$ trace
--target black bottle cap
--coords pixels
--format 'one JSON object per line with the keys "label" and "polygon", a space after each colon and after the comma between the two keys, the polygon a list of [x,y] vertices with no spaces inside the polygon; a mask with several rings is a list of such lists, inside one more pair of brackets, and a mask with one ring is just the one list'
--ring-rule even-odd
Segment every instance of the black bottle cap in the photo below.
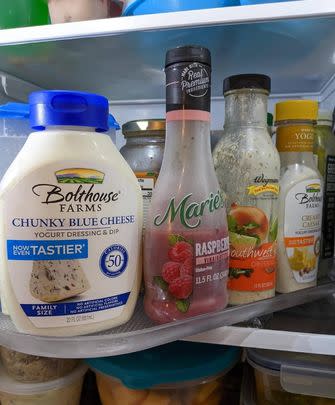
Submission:
{"label": "black bottle cap", "polygon": [[271,91],[271,81],[270,77],[265,75],[259,74],[239,74],[241,75],[236,75],[228,77],[224,80],[223,87],[223,92],[225,93],[232,90],[243,89],[263,89],[269,92]]}
{"label": "black bottle cap", "polygon": [[196,62],[204,64],[211,66],[211,53],[207,48],[195,45],[195,46],[191,45],[187,46],[183,46],[172,49],[167,51],[166,57],[165,68],[173,64],[180,63],[187,63]]}

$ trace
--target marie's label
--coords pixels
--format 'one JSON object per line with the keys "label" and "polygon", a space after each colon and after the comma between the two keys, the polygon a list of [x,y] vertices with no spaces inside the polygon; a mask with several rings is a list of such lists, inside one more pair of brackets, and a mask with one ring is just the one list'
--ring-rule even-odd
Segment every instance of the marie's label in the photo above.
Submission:
{"label": "marie's label", "polygon": [[277,201],[279,193],[279,180],[276,178],[270,178],[262,173],[253,178],[253,183],[247,186],[245,192],[246,196],[245,201],[249,201],[250,205],[240,205],[233,203],[229,212],[228,218],[228,222],[230,242],[229,279],[228,286],[230,290],[239,291],[248,291],[252,292],[272,290],[275,288],[275,284],[277,261],[277,236],[278,230],[277,207]]}
{"label": "marie's label", "polygon": [[177,203],[175,197],[171,199],[163,214],[156,215],[154,218],[154,225],[158,227],[167,222],[173,223],[176,219],[187,229],[193,229],[197,228],[202,224],[203,216],[214,213],[224,207],[224,200],[221,190],[216,193],[210,193],[207,198],[199,202],[192,201],[192,193],[188,194]]}
{"label": "marie's label", "polygon": [[154,187],[158,177],[158,172],[135,172],[135,174],[137,178],[142,191],[143,203],[143,227],[145,230],[148,213],[148,212],[151,202]]}
{"label": "marie's label", "polygon": [[227,302],[226,282],[228,274],[229,246],[229,241],[226,223],[226,212],[222,194],[219,190],[217,193],[210,193],[206,198],[196,201],[192,193],[179,198],[173,197],[159,209],[159,214],[154,215],[152,219],[154,226],[150,231],[150,236],[147,240],[146,250],[149,245],[153,260],[146,269],[146,297],[152,296],[152,308],[162,308],[161,316],[171,320],[197,315],[225,307]]}
{"label": "marie's label", "polygon": [[102,165],[92,168],[91,164],[74,163],[70,169],[67,162],[45,166],[42,171],[35,171],[16,184],[4,200],[5,227],[9,278],[16,298],[22,309],[35,327],[60,327],[85,324],[113,319],[120,316],[127,302],[134,283],[139,254],[138,242],[140,221],[137,210],[138,204],[136,191],[123,182],[121,177],[111,172],[110,168]]}
{"label": "marie's label", "polygon": [[295,279],[299,283],[308,283],[313,281],[317,278],[318,261],[320,250],[320,244],[322,217],[322,206],[323,200],[321,183],[320,179],[313,179],[300,182],[291,188],[286,196],[285,205],[284,230],[284,239],[288,260]]}
{"label": "marie's label", "polygon": [[325,179],[324,202],[323,218],[322,235],[322,259],[333,258],[334,256],[334,247],[335,239],[334,241],[335,231],[335,156],[328,155],[327,158],[325,172]]}

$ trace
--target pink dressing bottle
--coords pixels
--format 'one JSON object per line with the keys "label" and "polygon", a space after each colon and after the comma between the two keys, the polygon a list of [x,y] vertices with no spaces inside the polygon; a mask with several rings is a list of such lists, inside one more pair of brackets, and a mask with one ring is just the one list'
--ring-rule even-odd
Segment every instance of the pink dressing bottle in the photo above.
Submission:
{"label": "pink dressing bottle", "polygon": [[224,309],[228,301],[226,284],[228,273],[229,242],[224,199],[219,187],[212,160],[210,145],[211,56],[208,49],[196,46],[186,46],[169,50],[166,57],[166,99],[167,103],[166,126],[166,143],[161,171],[154,191],[145,234],[144,269],[145,287],[145,311],[152,320],[158,323],[164,323]]}

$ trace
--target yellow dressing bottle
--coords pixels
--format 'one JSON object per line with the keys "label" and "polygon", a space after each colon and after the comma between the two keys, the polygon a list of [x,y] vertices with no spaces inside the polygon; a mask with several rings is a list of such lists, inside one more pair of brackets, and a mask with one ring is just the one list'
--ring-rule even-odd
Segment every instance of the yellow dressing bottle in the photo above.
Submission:
{"label": "yellow dressing bottle", "polygon": [[322,178],[316,167],[313,157],[314,136],[318,110],[318,102],[306,100],[294,100],[276,104],[277,140],[277,146],[281,160],[281,169],[279,209],[278,254],[277,292],[285,293],[311,287],[316,285],[320,249],[323,195]]}

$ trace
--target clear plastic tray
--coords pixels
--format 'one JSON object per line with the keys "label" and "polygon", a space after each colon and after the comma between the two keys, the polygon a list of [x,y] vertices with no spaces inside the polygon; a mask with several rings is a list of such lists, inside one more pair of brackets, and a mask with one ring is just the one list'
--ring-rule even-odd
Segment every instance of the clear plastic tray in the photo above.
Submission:
{"label": "clear plastic tray", "polygon": [[251,319],[261,315],[267,314],[317,300],[335,292],[335,281],[320,286],[288,294],[279,295],[273,298],[241,306],[228,308],[223,311],[209,314],[178,322],[156,326],[148,319],[143,310],[142,300],[139,301],[132,319],[124,325],[96,334],[74,337],[47,337],[35,336],[19,333],[14,326],[9,317],[0,313],[0,344],[14,350],[29,354],[48,357],[65,358],[81,358],[113,356],[138,351],[157,346],[220,327],[231,325]]}

